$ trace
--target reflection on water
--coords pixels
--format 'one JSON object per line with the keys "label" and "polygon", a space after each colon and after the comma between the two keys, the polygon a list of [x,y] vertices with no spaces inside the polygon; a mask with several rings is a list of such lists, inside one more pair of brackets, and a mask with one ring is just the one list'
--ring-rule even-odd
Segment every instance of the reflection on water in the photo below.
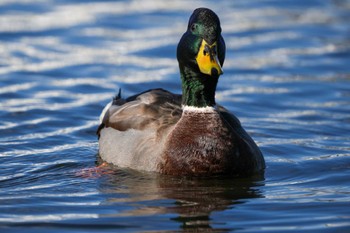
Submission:
{"label": "reflection on water", "polygon": [[[33,232],[54,232],[179,231],[296,232],[310,231],[325,232],[348,232],[350,228],[349,202],[350,156],[349,139],[350,123],[350,43],[349,30],[350,2],[337,0],[233,1],[148,1],[12,0],[2,0],[0,7],[0,231]],[[212,8],[220,16],[227,49],[224,67],[225,74],[220,78],[217,91],[217,101],[238,116],[244,126],[258,144],[266,159],[267,167],[264,177],[256,177],[248,180],[219,178],[203,179],[177,178],[107,167],[100,172],[96,167],[97,139],[95,134],[100,112],[120,87],[125,97],[150,88],[162,87],[178,94],[181,88],[176,57],[176,45],[187,25],[187,20],[193,9],[200,6]]]}
{"label": "reflection on water", "polygon": [[118,211],[112,214],[104,214],[103,217],[147,216],[167,214],[177,215],[169,219],[179,223],[182,229],[211,229],[211,216],[213,212],[228,210],[242,204],[251,199],[264,197],[260,188],[264,183],[264,178],[261,176],[243,179],[237,179],[218,177],[204,179],[184,177],[172,177],[148,173],[141,173],[133,171],[120,171],[115,167],[111,166],[103,171],[110,174],[99,185],[99,191],[107,196],[112,196],[100,204],[103,205],[112,205],[120,203],[133,203],[134,208],[130,210]]}

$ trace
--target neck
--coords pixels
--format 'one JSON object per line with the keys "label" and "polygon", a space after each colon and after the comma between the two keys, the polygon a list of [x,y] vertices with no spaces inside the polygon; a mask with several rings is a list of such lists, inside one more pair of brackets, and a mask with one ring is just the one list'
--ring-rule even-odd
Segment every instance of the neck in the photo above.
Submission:
{"label": "neck", "polygon": [[218,77],[214,77],[190,70],[190,69],[185,67],[180,69],[182,82],[182,105],[186,106],[199,107],[201,108],[206,107],[215,107],[215,92],[218,80]]}

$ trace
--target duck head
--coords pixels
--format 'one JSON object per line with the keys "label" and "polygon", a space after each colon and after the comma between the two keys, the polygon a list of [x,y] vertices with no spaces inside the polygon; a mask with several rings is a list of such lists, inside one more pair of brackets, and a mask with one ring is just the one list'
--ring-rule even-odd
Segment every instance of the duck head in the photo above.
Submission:
{"label": "duck head", "polygon": [[217,15],[212,10],[205,8],[199,8],[194,11],[189,20],[187,30],[183,35],[177,47],[177,56],[182,80],[183,92],[183,105],[189,105],[197,107],[215,106],[215,91],[218,79],[223,72],[222,68],[225,57],[225,43],[221,33],[220,21]]}

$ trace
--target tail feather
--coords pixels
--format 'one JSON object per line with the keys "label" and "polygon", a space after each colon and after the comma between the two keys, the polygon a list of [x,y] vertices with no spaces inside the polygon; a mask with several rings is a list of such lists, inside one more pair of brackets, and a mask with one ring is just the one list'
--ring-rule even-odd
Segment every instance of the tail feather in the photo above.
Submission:
{"label": "tail feather", "polygon": [[119,88],[119,91],[117,95],[113,98],[112,105],[121,105],[125,103],[126,102],[125,99],[124,100],[121,96],[121,88]]}
{"label": "tail feather", "polygon": [[121,105],[125,103],[126,102],[121,96],[121,88],[119,88],[118,94],[114,97],[112,101],[107,104],[104,108],[100,116],[100,123],[96,133],[98,136],[99,139],[100,135],[100,131],[106,126],[104,122],[106,116],[107,118],[108,116],[108,112],[109,108],[113,105]]}

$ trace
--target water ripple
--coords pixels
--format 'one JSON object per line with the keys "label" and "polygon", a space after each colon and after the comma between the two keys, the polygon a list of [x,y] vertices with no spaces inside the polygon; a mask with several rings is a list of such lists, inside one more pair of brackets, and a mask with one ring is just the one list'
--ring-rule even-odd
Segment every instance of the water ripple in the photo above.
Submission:
{"label": "water ripple", "polygon": [[[110,1],[2,0],[0,4],[0,201],[0,229],[36,232],[46,232],[48,228],[59,232],[116,230],[135,231],[228,231],[271,232],[329,231],[346,232],[350,229],[348,212],[350,167],[349,127],[350,97],[349,1],[247,1],[243,0],[227,1]],[[177,93],[181,91],[176,54],[176,44],[187,26],[187,18],[195,7],[209,6],[219,14],[227,49],[224,67],[225,73],[220,79],[217,90],[217,101],[238,116],[244,126],[261,148],[267,163],[267,168],[263,177],[228,180],[223,178],[203,179],[166,177],[104,165],[98,158],[98,146],[96,134],[99,114],[121,87],[123,97],[152,88],[161,87]]]}

